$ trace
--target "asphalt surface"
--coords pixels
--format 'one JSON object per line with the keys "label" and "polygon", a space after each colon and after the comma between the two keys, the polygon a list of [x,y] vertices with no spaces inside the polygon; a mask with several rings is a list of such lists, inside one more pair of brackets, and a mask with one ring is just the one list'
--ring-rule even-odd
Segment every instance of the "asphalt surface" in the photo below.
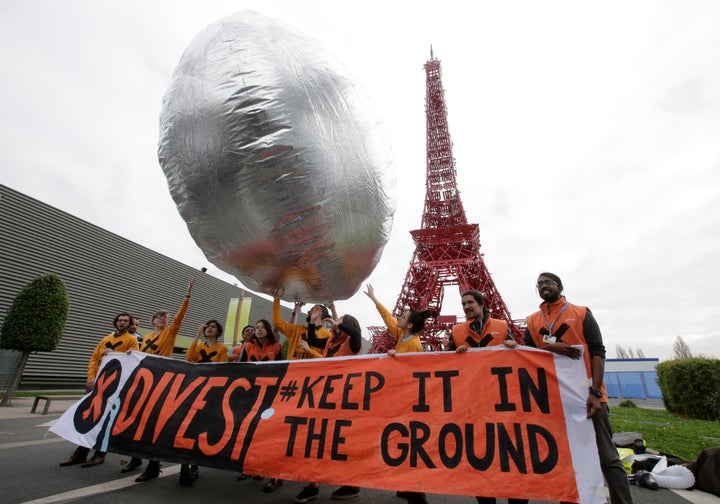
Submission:
{"label": "asphalt surface", "polygon": [[[128,474],[119,473],[127,458],[113,453],[108,454],[104,465],[88,468],[77,466],[59,467],[58,462],[67,458],[75,448],[72,444],[48,431],[49,427],[73,401],[53,401],[47,415],[30,413],[33,398],[14,399],[12,407],[0,408],[0,463],[3,470],[0,488],[0,504],[33,503],[60,503],[73,502],[96,503],[150,504],[172,502],[176,504],[205,502],[226,503],[289,503],[305,484],[298,482],[286,482],[276,493],[266,494],[263,489],[267,480],[259,481],[251,479],[237,481],[235,473],[215,469],[201,468],[201,477],[191,489],[178,484],[179,465],[166,465],[159,479],[137,484],[134,480],[141,470]],[[635,504],[720,504],[720,498],[698,491],[674,491],[663,489],[652,491],[641,487],[631,486]],[[403,504],[407,502],[397,498],[394,492],[362,488],[360,497],[351,501],[375,504]],[[432,504],[471,504],[476,500],[466,496],[428,494],[428,501]],[[337,487],[324,486],[314,503],[331,502],[331,492]],[[504,504],[506,499],[498,499],[498,504]],[[531,501],[539,504],[547,501]]]}

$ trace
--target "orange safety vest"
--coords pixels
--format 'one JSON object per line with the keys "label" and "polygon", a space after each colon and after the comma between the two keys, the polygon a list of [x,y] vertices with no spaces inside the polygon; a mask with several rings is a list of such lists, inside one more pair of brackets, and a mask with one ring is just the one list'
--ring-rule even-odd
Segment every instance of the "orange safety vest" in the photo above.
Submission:
{"label": "orange safety vest", "polygon": [[282,349],[282,345],[279,343],[260,345],[259,342],[254,341],[246,343],[245,350],[247,354],[247,362],[270,361],[278,359],[281,354]]}
{"label": "orange safety vest", "polygon": [[[562,342],[569,345],[580,345],[584,347],[583,357],[588,378],[592,379],[591,355],[583,332],[583,323],[586,317],[587,307],[573,305],[567,302],[562,296],[558,301],[551,303],[542,303],[539,308],[545,312],[538,311],[526,318],[527,329],[536,347],[541,348],[551,343],[543,337],[551,332],[546,319],[552,324],[552,334],[557,342]],[[601,389],[603,396],[600,402],[607,402],[607,392],[603,381]],[[562,311],[566,303],[567,307]]]}
{"label": "orange safety vest", "polygon": [[480,335],[471,329],[470,325],[472,321],[467,321],[452,327],[452,336],[455,348],[464,345],[471,347],[483,347],[499,345],[508,338],[508,327],[506,322],[498,319],[490,318],[484,321],[482,333]]}

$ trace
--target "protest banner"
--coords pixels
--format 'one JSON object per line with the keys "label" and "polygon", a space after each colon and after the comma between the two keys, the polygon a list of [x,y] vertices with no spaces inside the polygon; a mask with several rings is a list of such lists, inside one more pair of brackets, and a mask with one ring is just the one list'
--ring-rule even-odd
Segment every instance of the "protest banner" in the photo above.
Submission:
{"label": "protest banner", "polygon": [[50,430],[75,443],[131,456],[207,466],[284,479],[387,489],[590,503],[606,502],[592,423],[586,419],[587,377],[582,359],[574,360],[541,350],[494,347],[461,353],[447,352],[250,363],[194,364],[137,352],[106,355],[93,391],[68,410]]}

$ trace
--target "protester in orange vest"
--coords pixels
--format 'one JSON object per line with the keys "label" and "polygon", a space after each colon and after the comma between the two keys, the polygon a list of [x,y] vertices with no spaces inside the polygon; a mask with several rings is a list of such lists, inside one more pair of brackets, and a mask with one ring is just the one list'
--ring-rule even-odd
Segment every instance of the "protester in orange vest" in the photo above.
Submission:
{"label": "protester in orange vest", "polygon": [[509,347],[515,347],[516,343],[509,329],[507,322],[490,317],[490,310],[486,308],[484,297],[481,292],[474,290],[469,290],[462,293],[461,303],[466,317],[466,322],[453,325],[451,338],[448,343],[448,350],[453,350],[459,353],[465,352],[469,348],[485,347],[503,344]]}
{"label": "protester in orange vest", "polygon": [[612,504],[630,504],[632,500],[627,476],[612,439],[612,431],[608,415],[607,395],[603,382],[605,354],[605,348],[599,327],[589,308],[570,304],[562,294],[563,286],[561,279],[553,273],[545,272],[539,275],[536,286],[542,301],[539,311],[527,317],[526,322],[525,344],[575,359],[583,358],[587,371],[589,387],[587,401],[587,417],[593,421],[601,468],[609,489]]}
{"label": "protester in orange vest", "polygon": [[[458,353],[464,353],[470,348],[488,347],[498,345],[504,345],[513,349],[517,344],[510,331],[507,322],[490,317],[490,311],[485,305],[484,295],[476,290],[468,290],[462,293],[461,302],[466,318],[465,322],[453,326],[451,336],[448,343],[448,350],[453,350]],[[496,504],[496,497],[491,497],[476,496],[478,504]],[[508,504],[527,504],[528,499],[508,499]]]}
{"label": "protester in orange vest", "polygon": [[245,353],[246,347],[247,344],[255,340],[255,327],[252,325],[246,325],[242,330],[241,337],[242,335],[242,342],[233,348],[228,357],[229,362],[243,362],[247,360]]}
{"label": "protester in orange vest", "polygon": [[[305,350],[317,357],[336,357],[354,355],[360,354],[362,343],[361,328],[357,319],[353,315],[346,314],[341,317],[337,318],[330,317],[323,320],[323,324],[328,324],[332,336],[328,340],[322,354],[308,348]],[[307,346],[307,342],[300,342],[300,345]]]}
{"label": "protester in orange vest", "polygon": [[241,361],[254,362],[279,360],[283,360],[282,349],[282,345],[278,342],[275,334],[269,321],[260,318],[256,323],[253,341],[246,344]]}

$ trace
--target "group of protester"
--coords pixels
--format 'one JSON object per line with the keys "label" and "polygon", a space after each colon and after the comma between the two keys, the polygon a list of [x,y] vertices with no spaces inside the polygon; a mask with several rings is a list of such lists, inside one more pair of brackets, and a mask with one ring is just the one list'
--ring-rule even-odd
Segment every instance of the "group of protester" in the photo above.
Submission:
{"label": "group of protester", "polygon": [[[539,311],[527,317],[524,344],[575,359],[583,358],[588,375],[587,418],[593,422],[601,468],[609,489],[611,503],[616,504],[632,503],[627,475],[614,446],[608,415],[607,395],[603,384],[605,349],[597,322],[588,308],[571,304],[564,298],[562,280],[553,273],[546,272],[539,275],[536,286],[539,295],[543,300]],[[187,360],[193,362],[248,362],[321,358],[357,355],[361,352],[361,328],[357,319],[348,313],[339,318],[332,303],[314,305],[309,309],[305,324],[298,324],[296,320],[304,303],[296,301],[290,322],[283,320],[279,298],[274,298],[272,323],[262,318],[242,331],[243,342],[229,352],[221,340],[223,326],[214,319],[200,326],[187,354]],[[114,321],[115,331],[99,341],[88,366],[88,390],[92,389],[103,356],[109,353],[133,350],[170,357],[186,312],[195,278],[189,281],[186,297],[169,326],[168,311],[161,310],[153,314],[151,321],[154,331],[143,338],[134,334],[139,320],[127,313],[118,314]],[[462,293],[462,307],[467,321],[453,326],[446,345],[446,350],[464,353],[470,349],[500,345],[512,348],[518,346],[506,321],[492,318],[481,291],[469,290]],[[390,355],[424,351],[420,335],[428,318],[438,315],[428,310],[407,310],[396,320],[376,297],[372,285],[368,284],[365,293],[374,303],[396,345],[386,353]],[[61,462],[61,466],[81,464],[84,468],[104,463],[105,453],[98,451],[88,460],[89,448],[78,447],[69,459]],[[301,504],[318,497],[320,490],[317,482],[309,482],[293,500]],[[341,486],[330,495],[335,500],[350,499],[359,496],[360,486]],[[179,484],[190,486],[199,475],[198,467],[182,464]],[[136,481],[140,482],[159,477],[161,462],[151,460]],[[406,499],[409,504],[427,504],[427,496],[420,492],[398,491],[396,496]],[[120,472],[126,473],[138,469],[143,462],[134,457]],[[284,483],[279,479],[271,479],[264,488],[264,492],[274,492]],[[281,332],[287,339],[287,354],[283,354],[276,332]],[[495,497],[477,496],[478,504],[495,504]],[[508,499],[509,504],[526,504],[527,499]],[[249,478],[248,474],[241,474],[238,479]]]}

